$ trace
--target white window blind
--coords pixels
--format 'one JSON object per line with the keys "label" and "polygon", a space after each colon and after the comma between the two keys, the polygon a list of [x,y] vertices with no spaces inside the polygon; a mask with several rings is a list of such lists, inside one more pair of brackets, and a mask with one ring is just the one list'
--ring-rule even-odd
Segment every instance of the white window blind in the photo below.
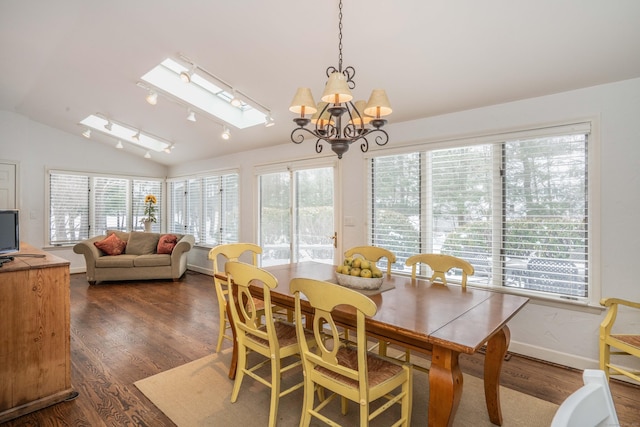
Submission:
{"label": "white window blind", "polygon": [[139,221],[144,211],[144,199],[147,194],[154,194],[157,198],[155,231],[160,231],[162,212],[162,192],[163,184],[162,179],[133,178],[114,176],[90,174],[50,170],[49,175],[49,205],[50,217],[49,244],[54,245],[63,245],[76,243],[87,238],[102,234],[111,229],[126,231],[133,230],[141,231],[143,228]]}
{"label": "white window blind", "polygon": [[89,217],[89,177],[65,173],[50,174],[49,185],[50,201],[49,205],[50,215],[50,245],[61,245],[75,243],[89,237],[90,222]]}
{"label": "white window blind", "polygon": [[[466,140],[458,144],[446,144],[451,148],[418,151],[388,156],[371,157],[369,172],[370,183],[369,244],[386,247],[396,254],[398,260],[393,269],[408,272],[404,264],[407,257],[417,253],[447,253],[469,260],[476,270],[469,283],[479,286],[508,288],[572,299],[590,298],[589,269],[588,130],[582,125],[577,133],[569,133],[570,127],[557,128],[557,136],[547,127],[542,133],[533,131],[534,137],[526,138],[526,132],[515,134],[517,139],[482,143]],[[431,273],[423,268],[419,273],[425,276]],[[451,280],[456,281],[456,272],[452,272]]]}
{"label": "white window blind", "polygon": [[151,232],[161,232],[161,227],[163,217],[162,214],[163,210],[160,208],[163,206],[162,189],[162,181],[135,179],[131,181],[131,200],[133,216],[133,221],[134,229],[142,229],[141,221],[145,216],[145,205],[144,201],[147,195],[155,195],[157,202],[155,212],[156,222],[152,223]]}
{"label": "white window blind", "polygon": [[236,172],[193,177],[188,177],[170,180],[168,185],[171,198],[170,203],[170,228],[173,232],[193,234],[198,244],[210,246],[227,243],[237,242],[239,237],[239,178]]}

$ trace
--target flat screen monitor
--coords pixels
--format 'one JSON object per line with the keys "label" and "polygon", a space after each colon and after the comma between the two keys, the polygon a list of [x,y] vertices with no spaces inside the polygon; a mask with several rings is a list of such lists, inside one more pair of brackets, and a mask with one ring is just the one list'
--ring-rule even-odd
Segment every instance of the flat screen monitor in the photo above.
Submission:
{"label": "flat screen monitor", "polygon": [[19,210],[0,210],[0,255],[18,252],[20,248],[19,227]]}

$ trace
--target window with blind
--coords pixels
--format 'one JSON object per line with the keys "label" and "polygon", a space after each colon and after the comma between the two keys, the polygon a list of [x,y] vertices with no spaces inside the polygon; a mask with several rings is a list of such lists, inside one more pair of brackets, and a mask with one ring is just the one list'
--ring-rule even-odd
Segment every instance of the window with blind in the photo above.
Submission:
{"label": "window with blind", "polygon": [[[446,253],[466,259],[474,266],[475,273],[468,283],[478,286],[496,287],[572,300],[587,300],[593,295],[589,280],[590,252],[589,180],[588,176],[590,123],[570,125],[448,143],[444,146],[393,155],[371,157],[369,164],[369,244],[386,247],[397,255],[398,260],[392,269],[404,272],[410,271],[404,264],[408,257],[417,253]],[[427,276],[431,273],[423,265],[420,275]],[[457,271],[451,271],[451,281],[456,281]]]}
{"label": "window with blind", "polygon": [[144,199],[147,194],[154,194],[158,201],[156,213],[157,222],[152,227],[153,231],[159,232],[162,216],[162,180],[87,174],[63,171],[49,171],[49,212],[50,216],[49,245],[69,245],[94,236],[102,234],[111,229],[126,231],[131,230],[143,231],[141,221],[144,211]]}
{"label": "window with blind", "polygon": [[169,180],[168,185],[169,201],[169,219],[168,230],[177,233],[195,235],[196,244],[210,246],[221,244],[238,242],[239,236],[239,177],[237,172],[231,172],[202,176],[192,177]]}

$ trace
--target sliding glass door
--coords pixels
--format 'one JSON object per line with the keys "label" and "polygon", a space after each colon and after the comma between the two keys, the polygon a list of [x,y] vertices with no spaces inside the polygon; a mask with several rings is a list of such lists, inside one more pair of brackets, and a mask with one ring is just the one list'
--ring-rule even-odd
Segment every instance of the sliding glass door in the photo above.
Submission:
{"label": "sliding glass door", "polygon": [[336,232],[335,178],[337,167],[334,161],[323,163],[296,163],[262,168],[258,169],[259,201],[259,241],[263,249],[262,262],[263,266],[311,260],[328,263],[334,263]]}

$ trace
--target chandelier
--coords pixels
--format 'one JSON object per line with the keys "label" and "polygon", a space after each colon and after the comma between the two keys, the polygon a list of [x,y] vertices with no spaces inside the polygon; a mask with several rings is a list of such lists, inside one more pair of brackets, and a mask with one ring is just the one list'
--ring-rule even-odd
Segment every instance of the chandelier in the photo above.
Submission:
{"label": "chandelier", "polygon": [[[321,154],[323,147],[322,142],[328,143],[340,160],[352,143],[361,140],[360,147],[363,153],[368,151],[369,145],[368,137],[373,137],[376,144],[381,146],[386,144],[389,138],[387,132],[381,129],[388,122],[380,117],[391,114],[392,110],[385,91],[381,89],[374,89],[368,101],[353,101],[351,90],[355,88],[354,76],[356,70],[350,66],[343,69],[342,64],[342,0],[339,4],[339,55],[338,68],[331,66],[326,69],[327,82],[319,104],[315,103],[310,88],[298,88],[291,104],[288,110],[300,115],[292,120],[298,125],[291,133],[292,142],[299,144],[303,142],[307,133],[316,139],[316,152]],[[304,117],[310,113],[311,118]]]}

